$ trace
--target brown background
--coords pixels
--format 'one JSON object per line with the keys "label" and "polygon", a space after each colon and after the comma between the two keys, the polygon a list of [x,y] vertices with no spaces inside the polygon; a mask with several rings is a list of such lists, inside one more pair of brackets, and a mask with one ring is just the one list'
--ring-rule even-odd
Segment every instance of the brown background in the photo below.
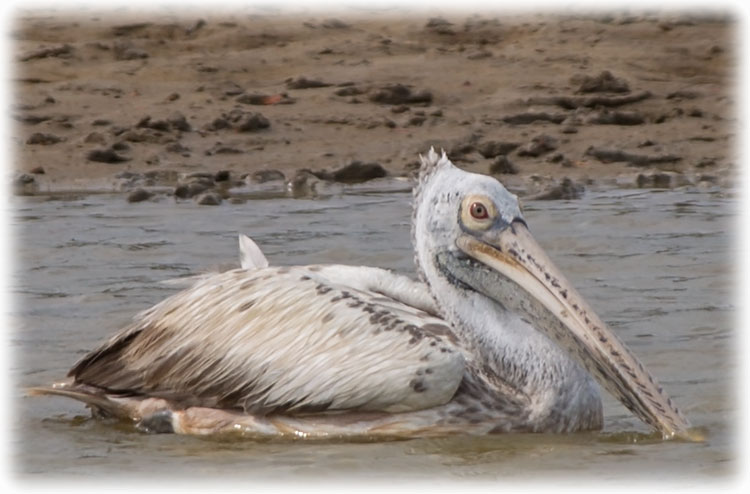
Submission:
{"label": "brown background", "polygon": [[[337,170],[355,160],[381,165],[391,176],[408,175],[415,168],[417,154],[432,145],[445,148],[458,166],[495,175],[520,193],[542,193],[569,177],[576,186],[599,184],[651,187],[727,185],[735,162],[735,21],[731,15],[693,15],[689,13],[569,15],[545,13],[508,16],[500,12],[475,15],[372,15],[362,16],[237,14],[213,17],[206,11],[180,17],[163,15],[123,16],[113,12],[79,15],[21,11],[12,23],[13,71],[13,145],[17,192],[83,189],[128,190],[145,186],[168,195],[189,173],[228,170],[233,184],[258,182],[257,170],[279,170],[291,181],[300,168],[312,169],[320,178],[331,178],[320,170]],[[401,102],[386,100],[395,84],[406,87]],[[297,89],[300,76],[325,86]],[[613,80],[599,77],[608,70]],[[268,128],[256,128],[265,118]]]}

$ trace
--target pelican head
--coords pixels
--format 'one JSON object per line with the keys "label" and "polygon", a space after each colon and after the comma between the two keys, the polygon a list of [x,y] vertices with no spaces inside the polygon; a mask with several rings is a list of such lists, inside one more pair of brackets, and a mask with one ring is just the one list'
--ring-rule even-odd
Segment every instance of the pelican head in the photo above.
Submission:
{"label": "pelican head", "polygon": [[[689,424],[655,380],[633,354],[601,320],[555,266],[529,233],[518,199],[492,177],[465,172],[452,165],[444,153],[440,156],[431,150],[422,160],[419,183],[415,189],[413,232],[417,269],[423,281],[427,283],[438,306],[445,309],[444,317],[461,328],[460,314],[450,313],[457,305],[451,299],[464,294],[492,305],[497,313],[513,313],[556,344],[565,353],[584,367],[600,384],[643,421],[662,433],[663,437],[686,436]],[[473,332],[498,332],[490,323],[469,325]],[[480,304],[460,304],[476,312]]]}

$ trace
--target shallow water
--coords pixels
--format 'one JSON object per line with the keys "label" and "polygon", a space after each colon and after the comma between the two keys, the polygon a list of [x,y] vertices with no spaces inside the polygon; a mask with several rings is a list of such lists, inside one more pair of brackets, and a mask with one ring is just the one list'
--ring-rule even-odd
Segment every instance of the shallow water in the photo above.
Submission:
{"label": "shallow water", "polygon": [[730,275],[734,252],[734,199],[718,190],[589,190],[581,201],[526,202],[525,215],[535,237],[589,302],[654,373],[693,423],[707,431],[708,441],[698,444],[657,440],[615,400],[605,397],[605,432],[567,435],[517,435],[449,438],[367,443],[214,440],[173,435],[146,435],[121,426],[91,420],[81,404],[60,398],[24,396],[24,388],[58,381],[81,355],[129,321],[131,316],[176,291],[157,282],[237,263],[237,231],[253,236],[273,264],[340,263],[382,266],[406,273],[413,272],[409,227],[411,195],[402,191],[375,192],[349,189],[325,199],[274,198],[208,207],[164,199],[158,203],[126,204],[121,195],[92,195],[66,198],[18,197],[13,199],[14,255],[11,378],[15,386],[11,452],[15,471],[27,478],[86,478],[130,472],[194,479],[215,475],[288,480],[307,476],[383,480],[397,478],[562,479],[677,480],[724,478],[735,471],[735,347],[733,282]]}

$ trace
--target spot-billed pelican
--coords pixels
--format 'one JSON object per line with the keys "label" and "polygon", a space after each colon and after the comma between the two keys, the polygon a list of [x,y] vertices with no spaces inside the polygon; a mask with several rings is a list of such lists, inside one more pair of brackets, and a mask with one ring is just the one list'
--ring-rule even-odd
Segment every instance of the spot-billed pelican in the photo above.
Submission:
{"label": "spot-billed pelican", "polygon": [[197,277],[194,285],[138,315],[133,323],[79,361],[68,374],[72,381],[35,392],[67,396],[87,403],[96,414],[132,420],[143,430],[192,434],[237,433],[253,436],[343,437],[356,436],[430,436],[454,433],[559,432],[600,429],[603,423],[601,398],[595,379],[637,416],[665,437],[686,436],[690,425],[640,362],[599,318],[552,263],[530,235],[516,197],[493,178],[465,172],[432,150],[424,158],[414,196],[412,237],[420,283],[378,268],[331,265],[271,267],[255,244],[241,246],[244,268]]}

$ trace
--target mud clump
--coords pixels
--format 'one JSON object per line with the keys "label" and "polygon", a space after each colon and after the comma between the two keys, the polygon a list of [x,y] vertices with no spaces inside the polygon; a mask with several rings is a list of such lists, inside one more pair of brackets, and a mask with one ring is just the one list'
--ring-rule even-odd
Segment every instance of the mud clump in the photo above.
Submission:
{"label": "mud clump", "polygon": [[298,90],[303,89],[319,88],[328,87],[332,86],[333,84],[324,82],[318,79],[309,79],[305,77],[300,77],[296,78],[291,78],[286,80],[286,87],[289,89],[294,89]]}
{"label": "mud clump", "polygon": [[176,112],[166,118],[154,120],[149,116],[145,116],[136,124],[136,128],[146,128],[154,130],[166,132],[175,131],[190,132],[192,128],[183,114],[178,112]]}
{"label": "mud clump", "polygon": [[529,124],[541,121],[545,121],[560,124],[568,117],[564,114],[553,114],[546,112],[524,112],[518,114],[506,116],[502,118],[502,121],[506,123],[519,125],[520,124]]}
{"label": "mud clump", "polygon": [[609,92],[616,93],[625,93],[630,92],[629,84],[623,78],[617,78],[609,71],[606,70],[595,76],[583,75],[571,78],[571,82],[580,85],[575,93]]}
{"label": "mud clump", "polygon": [[27,62],[33,60],[55,57],[64,58],[69,58],[73,56],[74,52],[74,48],[69,44],[65,44],[57,46],[43,48],[35,50],[20,56],[18,60],[22,62]]}
{"label": "mud clump", "polygon": [[219,117],[215,119],[203,129],[210,131],[218,131],[228,129],[232,129],[239,132],[257,132],[269,128],[271,125],[269,119],[259,112],[247,112],[236,108],[227,113],[224,113]]}
{"label": "mud clump", "polygon": [[51,145],[56,144],[63,141],[64,139],[60,137],[53,134],[45,133],[40,133],[38,132],[33,134],[27,139],[26,144],[33,145]]}
{"label": "mud clump", "polygon": [[137,188],[129,193],[127,198],[127,202],[132,203],[142,202],[152,198],[154,194],[142,188]]}
{"label": "mud clump", "polygon": [[478,146],[477,150],[485,159],[495,158],[495,157],[508,154],[520,147],[520,143],[515,142],[495,141],[487,141]]}
{"label": "mud clump", "polygon": [[195,202],[200,205],[219,206],[223,201],[222,197],[216,192],[210,191],[211,192],[206,192],[199,195],[195,198]]}
{"label": "mud clump", "polygon": [[359,183],[387,176],[387,171],[379,163],[371,162],[366,163],[359,161],[354,161],[349,164],[331,173],[330,179],[336,182],[347,183]]}
{"label": "mud clump", "polygon": [[33,175],[25,173],[21,173],[14,178],[11,183],[14,195],[34,195],[38,189],[38,183]]}
{"label": "mud clump", "polygon": [[390,84],[382,87],[376,90],[369,95],[369,100],[376,103],[391,105],[419,104],[426,105],[431,104],[433,97],[432,93],[426,90],[414,91],[408,86],[401,84]]}
{"label": "mud clump", "polygon": [[289,97],[286,93],[272,94],[271,95],[267,94],[256,93],[254,94],[244,94],[238,97],[235,101],[242,104],[261,106],[264,106],[280,104],[293,104],[297,101],[293,98]]}
{"label": "mud clump", "polygon": [[207,183],[203,181],[198,181],[185,184],[178,185],[175,189],[173,193],[174,196],[181,199],[188,199],[196,196],[204,192],[213,187],[213,183]]}
{"label": "mud clump", "polygon": [[245,117],[236,125],[236,129],[241,132],[255,132],[260,130],[265,129],[270,127],[270,121],[260,113],[254,113]]}
{"label": "mud clump", "polygon": [[121,154],[111,147],[106,149],[95,149],[88,152],[86,157],[89,161],[113,164],[125,162],[131,159]]}
{"label": "mud clump", "polygon": [[489,169],[490,174],[518,174],[519,170],[517,166],[509,160],[506,155],[499,155],[490,166]]}
{"label": "mud clump", "polygon": [[636,166],[647,166],[655,164],[670,163],[674,163],[680,161],[682,157],[672,154],[665,154],[651,155],[637,154],[618,149],[610,148],[601,148],[592,146],[587,149],[585,154],[593,157],[604,163],[621,162],[626,162],[631,165]]}
{"label": "mud clump", "polygon": [[588,124],[609,125],[639,125],[646,122],[646,118],[642,113],[634,111],[617,111],[602,110],[602,111],[593,113],[584,119],[584,123]]}
{"label": "mud clump", "polygon": [[256,183],[264,183],[274,181],[284,181],[286,178],[283,172],[276,170],[258,170],[250,175],[251,180]]}
{"label": "mud clump", "polygon": [[554,186],[548,190],[530,197],[529,200],[573,200],[581,198],[585,190],[584,186],[575,182],[566,176],[558,185]]}
{"label": "mud clump", "polygon": [[554,138],[546,134],[542,134],[533,138],[532,141],[520,148],[517,153],[519,156],[538,157],[558,148],[558,141]]}

